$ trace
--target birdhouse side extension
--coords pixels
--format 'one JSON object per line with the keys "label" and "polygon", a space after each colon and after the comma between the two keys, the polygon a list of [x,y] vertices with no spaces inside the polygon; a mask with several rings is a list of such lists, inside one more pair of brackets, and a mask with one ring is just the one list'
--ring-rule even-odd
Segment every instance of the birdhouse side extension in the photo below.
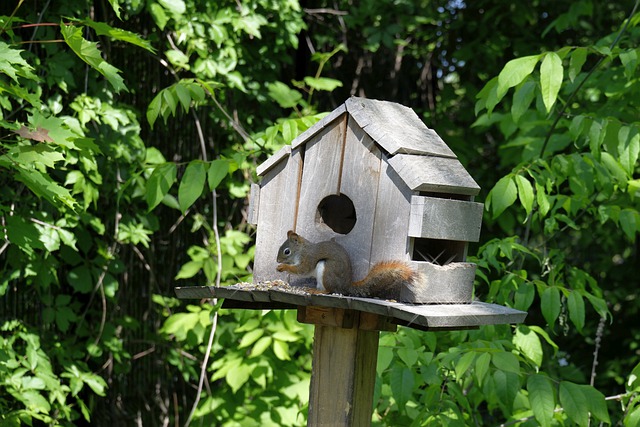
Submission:
{"label": "birdhouse side extension", "polygon": [[258,226],[253,281],[258,282],[280,279],[296,285],[302,280],[276,271],[276,254],[288,230],[294,230],[312,242],[334,239],[346,249],[352,260],[354,280],[362,279],[375,262],[393,259],[406,260],[427,279],[420,289],[406,289],[401,299],[406,302],[429,303],[462,303],[471,301],[475,265],[465,262],[468,242],[478,242],[484,205],[472,201],[480,188],[437,133],[425,126],[412,109],[395,103],[352,97],[258,167],[261,182],[252,186],[249,221]]}

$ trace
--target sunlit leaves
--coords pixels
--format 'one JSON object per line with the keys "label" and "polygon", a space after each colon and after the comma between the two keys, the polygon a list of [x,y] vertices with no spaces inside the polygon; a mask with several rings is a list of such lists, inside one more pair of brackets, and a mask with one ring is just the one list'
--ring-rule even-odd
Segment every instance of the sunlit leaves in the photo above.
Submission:
{"label": "sunlit leaves", "polygon": [[272,83],[267,84],[268,92],[269,96],[279,104],[283,108],[291,108],[296,106],[302,99],[301,93],[295,90],[288,87],[288,86],[281,82],[276,81]]}
{"label": "sunlit leaves", "polygon": [[146,183],[147,189],[145,195],[149,210],[153,210],[165,197],[176,180],[177,168],[176,163],[168,162],[156,166],[150,176]]}
{"label": "sunlit leaves", "polygon": [[540,78],[542,99],[548,112],[549,112],[555,103],[563,81],[563,72],[562,61],[556,52],[550,52],[545,55],[540,68]]}
{"label": "sunlit leaves", "polygon": [[76,54],[80,58],[105,77],[113,87],[116,92],[127,90],[119,70],[108,63],[103,59],[100,51],[98,50],[97,43],[87,41],[83,36],[82,31],[82,27],[76,27],[72,25],[66,25],[62,24],[60,30],[66,43]]}
{"label": "sunlit leaves", "polygon": [[[149,41],[143,38],[139,35],[135,33],[118,28],[113,27],[103,22],[97,22],[87,18],[79,20],[72,20],[72,21],[91,28],[95,31],[97,35],[110,37],[112,39],[122,41],[144,49],[155,54],[155,50]],[[110,1],[115,2],[115,0]]]}
{"label": "sunlit leaves", "polygon": [[11,48],[8,44],[0,41],[0,73],[4,74],[11,78],[13,81],[17,82],[19,77],[24,77],[31,80],[39,80],[33,71],[33,67],[22,58],[21,53],[24,51]]}
{"label": "sunlit leaves", "polygon": [[178,200],[180,209],[184,212],[199,198],[203,191],[206,180],[207,171],[204,162],[198,160],[190,162],[187,166],[180,183],[178,191]]}
{"label": "sunlit leaves", "polygon": [[604,397],[601,393],[589,386],[576,384],[568,381],[561,381],[559,388],[559,399],[564,411],[572,421],[581,426],[587,426],[589,422],[589,414],[604,422],[610,422],[608,413]]}
{"label": "sunlit leaves", "polygon": [[536,421],[542,426],[550,426],[555,406],[554,390],[551,381],[546,375],[540,374],[532,374],[527,381],[527,390],[529,394],[529,399]]}
{"label": "sunlit leaves", "polygon": [[491,207],[491,211],[494,218],[498,217],[501,213],[516,201],[518,190],[513,176],[505,176],[498,181],[490,193],[490,201],[487,205]]}
{"label": "sunlit leaves", "polygon": [[553,326],[555,323],[561,311],[561,303],[560,292],[557,287],[548,287],[542,292],[541,297],[541,307],[542,313],[548,325]]}
{"label": "sunlit leaves", "polygon": [[192,79],[185,79],[163,89],[156,95],[147,108],[146,116],[152,128],[158,117],[162,117],[165,124],[170,116],[175,116],[179,105],[183,112],[188,112],[193,103],[200,103],[204,101],[205,97],[205,91],[202,87],[213,88],[220,86],[213,82],[208,82],[205,87],[204,82],[196,81]]}
{"label": "sunlit leaves", "polygon": [[526,77],[532,73],[540,58],[540,55],[532,55],[513,59],[506,64],[498,77],[498,89],[497,87],[498,98],[501,99],[509,88],[513,87],[521,83]]}

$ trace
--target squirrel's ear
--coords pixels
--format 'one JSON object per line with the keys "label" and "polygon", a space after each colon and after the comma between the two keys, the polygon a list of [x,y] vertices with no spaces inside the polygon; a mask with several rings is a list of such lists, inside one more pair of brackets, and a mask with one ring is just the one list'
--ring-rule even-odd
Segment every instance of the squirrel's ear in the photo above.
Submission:
{"label": "squirrel's ear", "polygon": [[290,238],[293,236],[297,235],[296,234],[293,230],[289,230],[287,233],[287,237]]}

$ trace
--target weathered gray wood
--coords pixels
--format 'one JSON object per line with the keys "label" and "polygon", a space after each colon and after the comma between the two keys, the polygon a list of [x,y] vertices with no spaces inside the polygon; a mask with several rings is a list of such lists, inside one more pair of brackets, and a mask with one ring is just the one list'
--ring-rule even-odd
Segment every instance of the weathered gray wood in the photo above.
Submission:
{"label": "weathered gray wood", "polygon": [[374,195],[378,194],[378,184],[380,179],[381,155],[373,140],[350,118],[347,123],[341,180],[339,191],[350,198],[356,208],[357,219],[353,230],[345,237],[340,236],[337,240],[346,249],[350,256],[352,265],[352,272],[354,280],[362,279],[369,271],[372,248],[372,233],[376,208],[376,199]]}
{"label": "weathered gray wood", "polygon": [[345,104],[348,112],[368,134],[390,154],[403,153],[411,153],[433,155],[444,157],[456,158],[455,154],[436,133],[424,124],[412,109],[396,103],[355,97],[350,97]]}
{"label": "weathered gray wood", "polygon": [[[277,297],[277,304],[288,303],[300,306],[318,306],[342,308],[363,311],[397,319],[402,324],[419,329],[437,330],[442,329],[468,329],[483,325],[500,324],[513,324],[523,322],[528,313],[503,306],[475,301],[465,304],[429,304],[415,305],[371,298],[346,297],[341,295],[335,295],[313,294],[308,296],[300,295],[304,290],[283,291],[271,292],[267,290],[256,290],[256,285],[248,284],[241,284],[227,287],[210,287],[204,286],[198,287],[176,288],[177,297],[186,299],[213,298],[250,299],[261,302]],[[261,305],[259,309],[263,309],[266,305]]]}
{"label": "weathered gray wood", "polygon": [[389,159],[389,163],[408,186],[415,191],[421,191],[443,193],[449,193],[467,195],[477,195],[480,189],[478,185],[468,173],[457,159],[442,158],[429,156],[408,155],[404,154],[397,154]]}
{"label": "weathered gray wood", "polygon": [[[329,227],[319,221],[318,214],[318,206],[323,199],[330,195],[338,195],[340,190],[341,169],[347,117],[343,115],[333,126],[325,128],[315,135],[314,139],[299,149],[304,148],[304,163],[298,205],[297,223],[296,232],[312,242],[327,240],[337,235]],[[285,234],[280,238],[281,242],[286,238]]]}
{"label": "weathered gray wood", "polygon": [[288,145],[284,145],[279,151],[275,153],[271,156],[264,162],[259,165],[256,170],[258,176],[263,176],[271,169],[282,161],[289,157],[292,147]]}
{"label": "weathered gray wood", "polygon": [[430,262],[412,261],[410,266],[420,273],[421,280],[414,284],[414,286],[402,288],[401,299],[403,301],[426,304],[447,304],[456,303],[460,304],[472,302],[473,284],[476,269],[476,265],[472,263],[460,262],[453,262],[443,266],[437,265]]}
{"label": "weathered gray wood", "polygon": [[375,198],[375,219],[373,225],[371,243],[372,250],[371,257],[371,265],[379,261],[392,260],[410,260],[410,241],[405,230],[409,228],[410,210],[410,199],[412,192],[388,164],[383,154],[378,186],[378,192]]}
{"label": "weathered gray wood", "polygon": [[349,329],[340,327],[316,325],[314,334],[313,361],[307,426],[313,427],[328,426],[342,427],[363,426],[370,426],[372,410],[379,336],[379,332],[353,328]]}
{"label": "weathered gray wood", "polygon": [[288,274],[276,272],[276,258],[279,247],[286,237],[287,230],[294,228],[298,196],[298,188],[297,184],[300,180],[300,176],[302,168],[302,157],[299,149],[295,149],[292,153],[266,172],[261,182],[259,209],[260,225],[257,230],[256,241],[257,248],[254,261],[254,281],[259,282],[270,280],[289,280]]}
{"label": "weathered gray wood", "polygon": [[303,132],[296,137],[292,142],[291,147],[295,148],[307,142],[311,139],[318,133],[322,130],[329,126],[333,126],[332,122],[339,118],[343,114],[345,113],[346,109],[344,103],[334,110],[320,120],[308,129]]}
{"label": "weathered gray wood", "polygon": [[414,237],[475,242],[479,240],[484,205],[481,203],[413,195],[411,199],[411,211],[408,229],[408,235]]}
{"label": "weathered gray wood", "polygon": [[249,203],[247,215],[247,222],[252,225],[257,225],[259,220],[259,208],[260,186],[257,184],[252,182],[251,186],[249,199]]}

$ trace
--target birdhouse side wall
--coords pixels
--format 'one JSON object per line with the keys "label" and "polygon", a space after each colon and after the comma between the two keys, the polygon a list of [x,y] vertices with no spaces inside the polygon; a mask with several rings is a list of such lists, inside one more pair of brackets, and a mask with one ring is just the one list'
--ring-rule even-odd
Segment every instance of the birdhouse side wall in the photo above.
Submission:
{"label": "birdhouse side wall", "polygon": [[484,205],[480,203],[467,201],[414,195],[411,199],[411,212],[409,226],[409,235],[412,237],[475,242],[479,241]]}
{"label": "birdhouse side wall", "polygon": [[256,239],[256,247],[253,272],[254,282],[258,282],[277,279],[289,281],[288,274],[281,273],[276,271],[277,262],[276,258],[279,247],[286,238],[286,232],[294,228],[296,212],[295,208],[298,197],[298,183],[300,179],[302,160],[300,150],[293,150],[289,156],[285,157],[266,172],[260,184],[260,191],[258,203],[258,225]]}
{"label": "birdhouse side wall", "polygon": [[339,194],[346,123],[347,119],[346,115],[343,115],[316,134],[305,143],[297,147],[304,151],[299,197],[295,202],[297,215],[296,222],[296,231],[312,242],[327,240],[336,235],[327,225],[320,224],[318,216],[318,206],[325,197]]}
{"label": "birdhouse side wall", "polygon": [[383,153],[375,207],[375,216],[372,229],[372,242],[371,263],[389,260],[408,260],[410,256],[410,247],[407,233],[410,217],[410,203],[412,192],[388,163],[385,155]]}
{"label": "birdhouse side wall", "polygon": [[374,142],[350,116],[347,125],[339,192],[347,196],[353,203],[355,208],[356,220],[355,226],[347,235],[337,236],[337,241],[345,247],[351,259],[354,280],[360,279],[368,273],[370,266],[373,247],[373,234],[381,166],[381,152]]}

